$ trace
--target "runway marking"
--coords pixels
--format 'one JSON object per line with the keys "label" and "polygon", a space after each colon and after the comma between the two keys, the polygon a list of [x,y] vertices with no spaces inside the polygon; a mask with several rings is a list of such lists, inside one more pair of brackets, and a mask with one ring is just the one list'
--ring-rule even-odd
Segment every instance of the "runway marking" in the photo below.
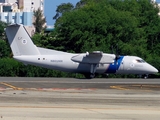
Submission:
{"label": "runway marking", "polygon": [[3,82],[0,83],[1,84],[11,88],[15,90],[23,90],[23,88],[17,87],[7,83]]}
{"label": "runway marking", "polygon": [[[22,88],[14,86],[10,84],[4,82],[0,82],[0,84],[8,87],[14,90],[29,90],[34,91],[32,90],[39,91],[61,91],[74,90],[78,91],[87,90],[91,90],[92,91],[97,89],[95,88],[85,88],[87,89],[81,88]],[[0,87],[0,90],[7,90],[7,88],[4,88]]]}
{"label": "runway marking", "polygon": [[135,85],[119,85],[111,86],[109,87],[113,89],[124,90],[138,90],[136,89],[141,90],[145,90],[150,91],[155,89],[156,90],[160,90],[160,85],[142,85],[139,84]]}
{"label": "runway marking", "polygon": [[118,86],[111,86],[109,87],[113,89],[124,90],[130,90],[128,89],[127,89],[117,85]]}
{"label": "runway marking", "polygon": [[160,109],[159,108],[155,109],[157,108],[135,108],[137,107],[133,108],[134,107],[128,108],[112,108],[108,107],[104,108],[96,107],[97,108],[91,107],[83,107],[69,106],[0,106],[0,108],[27,108],[25,109],[30,108],[36,108],[34,109],[38,108],[42,109],[40,108],[45,109],[45,108],[52,109],[57,109],[55,108],[62,109],[82,109],[89,110],[87,109],[96,110],[146,110],[144,111],[149,110],[160,111]]}

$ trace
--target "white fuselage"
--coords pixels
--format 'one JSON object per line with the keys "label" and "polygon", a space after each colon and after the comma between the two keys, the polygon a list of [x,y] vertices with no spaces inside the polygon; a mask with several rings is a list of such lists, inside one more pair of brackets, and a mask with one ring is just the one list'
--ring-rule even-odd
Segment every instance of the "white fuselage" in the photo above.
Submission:
{"label": "white fuselage", "polygon": [[[71,59],[74,54],[65,54],[67,55],[62,54],[59,55],[30,55],[14,56],[14,60],[15,59],[25,64],[29,64],[39,66],[46,68],[58,70],[69,72],[80,73],[90,73],[91,65],[89,64],[80,63],[72,61]],[[121,56],[120,59],[119,59],[113,63],[109,64],[98,64],[97,68],[95,72],[96,73],[108,73],[127,74],[150,74],[158,72],[158,70],[140,58],[135,56]]]}

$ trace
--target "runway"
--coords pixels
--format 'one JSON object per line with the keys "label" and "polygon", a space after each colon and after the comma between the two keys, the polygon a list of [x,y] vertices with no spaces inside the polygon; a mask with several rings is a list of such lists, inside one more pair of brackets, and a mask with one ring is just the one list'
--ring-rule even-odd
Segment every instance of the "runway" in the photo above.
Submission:
{"label": "runway", "polygon": [[160,90],[160,79],[83,79],[65,78],[41,78],[23,77],[25,78],[17,77],[1,77],[0,80],[0,90],[12,89],[17,90],[59,90],[65,89],[63,90],[70,89],[112,89],[120,89],[127,90],[131,89],[146,90]]}
{"label": "runway", "polygon": [[160,79],[93,79],[89,80],[85,79],[63,78],[22,78],[16,77],[12,78],[8,77],[0,77],[0,119],[5,120],[62,120],[159,120],[160,116]]}

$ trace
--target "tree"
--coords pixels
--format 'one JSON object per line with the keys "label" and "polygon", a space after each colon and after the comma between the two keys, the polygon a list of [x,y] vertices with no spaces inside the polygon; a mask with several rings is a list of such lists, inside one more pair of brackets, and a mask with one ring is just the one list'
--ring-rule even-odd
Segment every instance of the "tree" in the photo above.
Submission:
{"label": "tree", "polygon": [[11,57],[11,50],[9,46],[9,45],[6,40],[0,40],[0,58],[9,57]]}
{"label": "tree", "polygon": [[72,10],[73,10],[74,7],[73,4],[69,3],[63,3],[57,7],[56,12],[57,12],[55,16],[52,18],[56,20],[60,17],[60,15],[61,17],[64,12],[68,12]]}
{"label": "tree", "polygon": [[0,21],[0,38],[1,40],[5,40],[6,38],[4,29],[5,29],[8,24],[2,21]]}
{"label": "tree", "polygon": [[35,31],[38,33],[40,33],[46,29],[46,23],[45,25],[46,21],[46,20],[44,16],[43,17],[42,9],[41,11],[39,7],[38,10],[34,10],[33,14],[34,12],[34,20],[33,24],[35,27]]}
{"label": "tree", "polygon": [[[58,20],[55,25],[55,29],[57,32],[59,41],[61,42],[61,45],[65,46],[64,50],[67,51],[73,50],[76,52],[83,52],[91,48],[90,51],[97,49],[105,51],[111,51],[107,48],[109,48],[111,43],[114,44],[120,39],[120,40],[124,39],[124,35],[122,34],[126,34],[126,38],[125,36],[126,41],[130,39],[131,35],[131,34],[137,26],[137,20],[128,12],[122,12],[115,9],[109,4],[105,4],[101,2],[97,4],[97,0],[96,2],[91,1],[91,2],[78,9],[74,10],[71,12],[65,12],[61,18],[59,18],[59,22]],[[127,30],[130,29],[130,31]],[[121,22],[124,21],[126,22]],[[78,47],[73,47],[76,46]]]}
{"label": "tree", "polygon": [[7,57],[9,57],[11,52],[8,42],[6,39],[7,39],[5,33],[5,28],[6,28],[8,24],[2,21],[0,21],[0,58]]}

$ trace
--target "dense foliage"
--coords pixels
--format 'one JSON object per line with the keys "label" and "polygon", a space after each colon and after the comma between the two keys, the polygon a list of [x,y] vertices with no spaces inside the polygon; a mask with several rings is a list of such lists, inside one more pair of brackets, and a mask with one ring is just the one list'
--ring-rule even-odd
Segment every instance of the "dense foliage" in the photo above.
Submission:
{"label": "dense foliage", "polygon": [[45,30],[46,27],[45,22],[46,24],[46,20],[41,9],[39,7],[38,10],[34,10],[33,13],[34,17],[34,21],[33,24],[35,28],[35,32],[38,33],[40,33]]}
{"label": "dense foliage", "polygon": [[[82,0],[74,6],[70,3],[64,3],[58,6],[56,12],[58,13],[52,17],[56,20],[54,32],[48,34],[44,33],[36,33],[33,37],[34,43],[38,46],[70,52],[79,52],[94,51],[96,50],[105,52],[110,53],[112,45],[118,45],[119,49],[119,54],[124,55],[134,55],[138,56],[142,58],[160,70],[160,17],[158,16],[159,10],[157,3],[152,3],[147,0],[86,0]],[[8,57],[12,55],[5,40],[1,40],[0,49],[1,50],[0,57],[2,57],[0,64],[1,68],[0,76],[44,76],[53,77],[51,76],[60,77],[77,77],[76,74],[68,74],[60,71],[48,70],[43,68],[30,66],[25,66]],[[4,31],[0,29],[0,35]],[[119,77],[127,77],[122,75]],[[5,73],[6,70],[10,73]]]}

